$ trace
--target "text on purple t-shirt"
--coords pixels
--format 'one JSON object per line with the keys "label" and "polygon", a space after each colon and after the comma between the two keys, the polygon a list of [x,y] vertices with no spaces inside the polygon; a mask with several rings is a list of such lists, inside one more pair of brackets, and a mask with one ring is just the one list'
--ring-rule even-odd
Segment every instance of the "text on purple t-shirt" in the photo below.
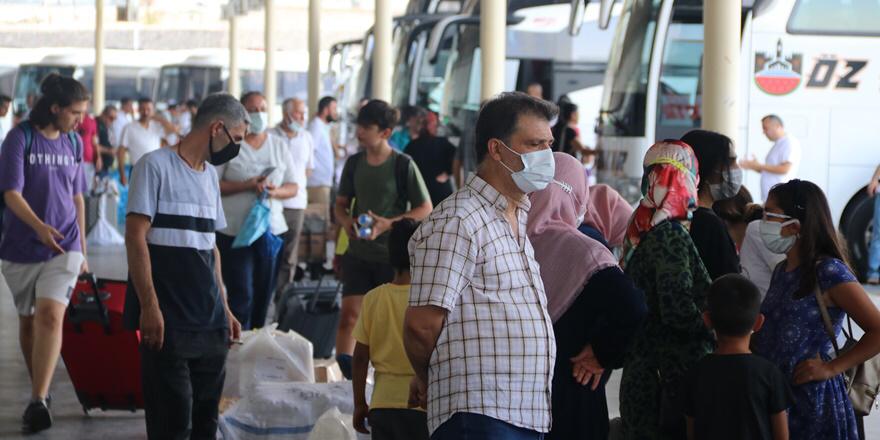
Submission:
{"label": "text on purple t-shirt", "polygon": [[[0,191],[4,192],[12,190],[20,192],[38,218],[59,231],[65,237],[56,241],[66,251],[81,251],[80,234],[73,197],[87,189],[82,164],[82,149],[72,145],[69,137],[64,132],[55,140],[46,139],[34,126],[32,142],[26,164],[24,164],[25,136],[23,130],[18,127],[9,132],[0,149]],[[0,244],[0,259],[20,263],[34,263],[46,261],[55,256],[55,252],[42,244],[34,231],[7,208],[3,218],[3,232]],[[75,157],[75,151],[81,156]]]}

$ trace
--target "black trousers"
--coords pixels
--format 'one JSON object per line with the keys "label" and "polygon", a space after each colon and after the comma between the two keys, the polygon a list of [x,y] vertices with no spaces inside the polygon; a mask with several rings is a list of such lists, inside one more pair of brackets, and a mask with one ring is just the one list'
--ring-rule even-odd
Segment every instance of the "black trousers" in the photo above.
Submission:
{"label": "black trousers", "polygon": [[141,346],[142,377],[145,403],[145,414],[148,439],[155,440],[215,439],[218,425],[218,409],[225,378],[225,363],[228,350],[228,330],[224,329],[199,332],[191,332],[166,329],[163,348],[158,352]]}
{"label": "black trousers", "polygon": [[369,412],[369,427],[372,440],[428,440],[429,436],[428,433],[426,413],[422,411],[407,409],[371,409]]}

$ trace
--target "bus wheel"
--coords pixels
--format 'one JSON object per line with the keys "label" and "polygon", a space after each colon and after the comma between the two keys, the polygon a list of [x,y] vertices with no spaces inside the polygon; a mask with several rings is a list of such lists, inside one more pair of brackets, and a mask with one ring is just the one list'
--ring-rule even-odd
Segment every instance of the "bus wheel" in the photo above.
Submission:
{"label": "bus wheel", "polygon": [[844,236],[852,261],[853,268],[860,280],[864,281],[866,276],[868,257],[868,247],[872,232],[872,224],[874,208],[874,199],[868,196],[865,191],[860,191],[848,204],[841,219],[840,228]]}

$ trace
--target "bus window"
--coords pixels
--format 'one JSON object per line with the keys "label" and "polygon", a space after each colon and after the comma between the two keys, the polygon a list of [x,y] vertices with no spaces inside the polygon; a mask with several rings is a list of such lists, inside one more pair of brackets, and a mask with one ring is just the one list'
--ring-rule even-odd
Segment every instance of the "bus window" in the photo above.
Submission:
{"label": "bus window", "polygon": [[656,133],[654,138],[659,139],[678,138],[690,129],[699,128],[701,116],[700,112],[701,96],[701,66],[703,51],[703,25],[698,23],[674,23],[670,25],[662,64],[658,96]]}
{"label": "bus window", "polygon": [[600,116],[600,129],[603,134],[609,136],[645,136],[645,112],[651,54],[661,2],[660,0],[630,0],[620,17],[607,68],[607,77],[610,81],[604,91],[603,104]]}
{"label": "bus window", "polygon": [[57,66],[35,65],[23,65],[19,69],[15,84],[15,88],[13,98],[13,107],[15,111],[26,110],[26,102],[28,94],[38,94],[41,82],[49,73],[57,73],[63,76],[73,77],[75,68],[72,66]]}
{"label": "bus window", "polygon": [[402,43],[397,48],[396,56],[397,64],[394,69],[392,83],[392,104],[398,107],[401,107],[409,104],[410,95],[410,79],[418,50],[421,44],[421,39],[411,39],[409,46]]}
{"label": "bus window", "polygon": [[798,0],[787,25],[787,32],[794,34],[846,35],[880,36],[880,3],[876,0]]}
{"label": "bus window", "polygon": [[293,97],[303,98],[307,96],[307,84],[308,80],[307,73],[302,72],[280,71],[277,74],[277,87],[276,100],[279,104],[285,99]]}

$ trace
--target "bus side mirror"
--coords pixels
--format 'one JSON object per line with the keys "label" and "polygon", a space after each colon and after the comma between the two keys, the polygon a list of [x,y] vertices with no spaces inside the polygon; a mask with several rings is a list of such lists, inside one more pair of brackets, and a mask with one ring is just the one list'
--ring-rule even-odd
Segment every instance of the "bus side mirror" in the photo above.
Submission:
{"label": "bus side mirror", "polygon": [[591,0],[571,0],[570,16],[569,23],[569,34],[576,37],[579,33],[583,23],[586,4]]}
{"label": "bus side mirror", "polygon": [[616,0],[600,0],[600,7],[599,16],[598,20],[600,29],[605,30],[608,28],[611,20],[613,6]]}

